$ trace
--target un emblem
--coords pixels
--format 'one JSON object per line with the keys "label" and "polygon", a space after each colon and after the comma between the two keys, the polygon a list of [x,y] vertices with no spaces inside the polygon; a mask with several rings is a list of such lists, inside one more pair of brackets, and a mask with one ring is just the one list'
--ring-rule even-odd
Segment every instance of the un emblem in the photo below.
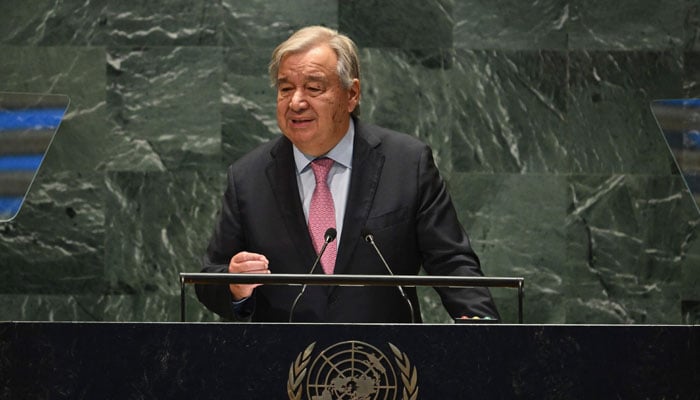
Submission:
{"label": "un emblem", "polygon": [[[418,395],[417,374],[416,368],[412,366],[407,356],[391,343],[387,343],[393,355],[393,362],[376,347],[361,341],[346,341],[331,345],[312,358],[315,342],[309,345],[296,359],[290,367],[287,389],[290,400],[301,400],[305,391],[307,400],[396,400],[401,393],[401,400],[416,400]],[[394,367],[395,363],[401,376],[397,377]]]}

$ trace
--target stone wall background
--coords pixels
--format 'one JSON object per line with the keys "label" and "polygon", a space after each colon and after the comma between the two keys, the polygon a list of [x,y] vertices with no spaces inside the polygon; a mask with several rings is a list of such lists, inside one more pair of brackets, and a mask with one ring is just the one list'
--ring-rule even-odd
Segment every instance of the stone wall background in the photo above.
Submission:
{"label": "stone wall background", "polygon": [[[275,45],[301,26],[320,23],[348,34],[359,44],[363,65],[362,119],[418,136],[430,144],[487,275],[526,277],[525,321],[529,323],[601,323],[672,324],[700,322],[700,245],[697,239],[699,217],[648,106],[653,99],[700,97],[700,0],[617,1],[425,0],[280,0],[36,1],[3,0],[0,6],[0,91],[59,93],[71,96],[71,106],[23,209],[15,221],[0,224],[0,320],[175,321],[179,318],[179,271],[197,272],[223,190],[225,167],[253,147],[279,134],[274,118],[274,95],[265,73],[269,55]],[[422,290],[424,319],[435,323],[447,320],[432,289]],[[515,322],[515,292],[510,289],[493,290],[506,321]],[[210,321],[216,318],[200,307],[189,289],[188,321]]]}

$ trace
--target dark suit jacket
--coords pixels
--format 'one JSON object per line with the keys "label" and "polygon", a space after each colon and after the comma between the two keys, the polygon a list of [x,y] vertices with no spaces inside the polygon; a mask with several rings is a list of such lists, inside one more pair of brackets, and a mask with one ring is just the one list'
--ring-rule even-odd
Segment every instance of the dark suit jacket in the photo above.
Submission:
{"label": "dark suit jacket", "polygon": [[[415,137],[355,121],[353,164],[342,235],[335,268],[335,274],[388,274],[373,248],[360,237],[364,228],[370,231],[395,275],[418,274],[421,264],[430,275],[482,276],[478,260],[460,223],[444,183],[434,163],[430,148]],[[204,261],[203,272],[226,272],[232,256],[242,250],[266,255],[272,273],[308,273],[316,257],[308,231],[299,195],[291,142],[284,136],[259,147],[230,166],[222,207]],[[308,286],[294,313],[294,321],[345,322],[411,322],[408,308],[396,287],[334,287]],[[288,321],[291,304],[301,289],[297,286],[268,285],[256,288],[248,305],[254,304],[253,321]],[[452,316],[473,315],[499,317],[487,289],[439,289],[443,304]],[[232,297],[227,286],[197,285],[196,291],[201,303],[225,318],[235,319],[231,304]],[[415,288],[406,287],[406,293],[413,303],[416,321],[420,321],[419,305]]]}

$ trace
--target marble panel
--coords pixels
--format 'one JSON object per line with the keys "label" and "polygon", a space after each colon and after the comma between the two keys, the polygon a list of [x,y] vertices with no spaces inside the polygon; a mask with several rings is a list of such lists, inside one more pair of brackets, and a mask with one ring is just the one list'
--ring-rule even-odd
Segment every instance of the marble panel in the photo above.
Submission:
{"label": "marble panel", "polygon": [[103,168],[110,170],[167,170],[191,169],[200,170],[218,166],[221,152],[221,117],[220,90],[222,78],[222,55],[220,47],[156,47],[139,49],[125,48],[110,48],[108,55],[107,78],[108,82],[107,107],[112,128],[112,135],[122,139],[120,145],[112,149],[109,157],[104,160]]}
{"label": "marble panel", "polygon": [[682,310],[683,316],[682,323],[692,325],[700,325],[700,301],[683,301],[682,304],[683,312]]}
{"label": "marble panel", "polygon": [[700,240],[697,239],[698,235],[698,220],[691,217],[691,225],[695,228],[690,232],[682,250],[684,252],[680,261],[681,275],[681,303],[682,323],[700,325]]}
{"label": "marble panel", "polygon": [[687,2],[688,6],[687,15],[684,20],[685,36],[685,49],[696,51],[700,50],[700,3],[696,0],[688,0]]}
{"label": "marble panel", "polygon": [[570,53],[570,89],[568,97],[567,131],[561,142],[567,151],[570,162],[569,170],[575,173],[620,173],[671,174],[677,171],[662,134],[651,112],[650,103],[653,99],[682,97],[682,81],[681,56],[670,52],[592,52],[582,51]]}
{"label": "marble panel", "polygon": [[568,27],[570,49],[605,50],[655,50],[676,49],[682,47],[685,38],[683,23],[686,17],[687,5],[686,1],[668,0],[661,0],[650,2],[642,2],[634,0],[621,0],[613,3],[603,0],[575,0],[570,2],[570,23]]}
{"label": "marble panel", "polygon": [[693,51],[691,52],[685,52],[683,59],[683,98],[700,98],[700,51]]}
{"label": "marble panel", "polygon": [[[47,170],[42,169],[35,180],[19,215],[10,222],[0,223],[0,293],[37,293],[46,294],[69,293],[97,293],[104,289],[102,278],[103,274],[104,240],[105,235],[103,199],[104,187],[100,174],[85,174],[69,172],[51,173]],[[0,320],[5,317],[0,310]]]}
{"label": "marble panel", "polygon": [[457,50],[454,69],[449,74],[451,89],[449,121],[453,125],[449,131],[452,137],[452,159],[456,172],[518,172],[529,173],[552,172],[566,172],[569,161],[569,149],[565,146],[563,137],[567,111],[566,97],[567,55],[561,52],[477,51]]}
{"label": "marble panel", "polygon": [[180,292],[178,273],[183,272],[196,272],[200,270],[201,260],[211,234],[223,191],[223,176],[219,173],[181,172],[175,173],[145,172],[111,172],[107,174],[106,224],[109,228],[105,235],[105,276],[114,294],[137,295],[153,295],[174,296]]}
{"label": "marble panel", "polygon": [[423,323],[430,324],[452,323],[452,319],[443,306],[439,296],[433,288],[427,287],[418,287],[417,290],[421,312],[421,316]]}
{"label": "marble panel", "polygon": [[216,46],[221,44],[222,38],[222,9],[221,0],[161,0],[144,2],[139,0],[123,0],[116,2],[107,2],[100,16],[99,23],[104,26],[105,43],[111,45],[189,46]]}
{"label": "marble panel", "polygon": [[10,295],[0,295],[0,309],[2,309],[0,320],[13,321],[103,321],[101,312],[95,310],[94,305],[100,300],[98,295],[70,295],[18,294]]}
{"label": "marble panel", "polygon": [[83,45],[92,43],[99,34],[100,28],[100,11],[104,8],[104,4],[95,6],[93,2],[86,2],[78,0],[67,0],[59,2],[48,0],[41,0],[33,1],[29,7],[26,2],[19,0],[4,0],[0,5],[0,43],[18,45]]}
{"label": "marble panel", "polygon": [[356,42],[359,47],[395,47],[405,49],[434,49],[438,48],[447,49],[453,46],[453,32],[454,21],[452,16],[454,5],[454,0],[428,0],[407,2],[403,1],[353,0],[355,1],[340,1],[338,9],[339,30],[349,35]]}
{"label": "marble panel", "polygon": [[[459,217],[472,242],[474,248],[481,261],[483,272],[489,276],[525,277],[524,319],[526,323],[566,323],[563,302],[568,296],[570,268],[566,255],[566,240],[564,222],[566,215],[566,177],[561,175],[539,174],[483,174],[459,173],[452,176],[449,186]],[[517,291],[513,289],[491,290],[504,320],[512,323],[517,321]]]}
{"label": "marble panel", "polygon": [[73,171],[82,172],[95,170],[101,161],[108,157],[110,147],[120,142],[109,134],[105,116],[105,99],[104,95],[105,79],[104,71],[105,53],[104,48],[52,47],[34,47],[0,46],[0,52],[3,56],[0,66],[0,74],[3,78],[1,91],[66,94],[70,99],[68,110],[52,144],[44,164],[41,168],[53,171]]}
{"label": "marble panel", "polygon": [[[95,315],[99,315],[102,321],[135,322],[179,322],[181,317],[180,312],[180,295],[158,292],[152,293],[143,293],[131,295],[106,295],[96,299],[91,307]],[[186,292],[186,322],[216,322],[220,321],[217,315],[204,308],[197,300],[193,287],[187,287]]]}
{"label": "marble panel", "polygon": [[569,0],[556,0],[534,1],[510,0],[497,2],[478,0],[460,0],[455,2],[453,14],[454,24],[454,47],[464,49],[540,50],[549,49],[563,50],[567,48],[567,28],[569,21]]}
{"label": "marble panel", "polygon": [[112,1],[98,0],[94,1],[64,0],[59,2],[44,0],[34,1],[29,8],[24,1],[6,0],[0,6],[0,21],[5,20],[10,23],[0,23],[0,40],[4,43],[30,45],[195,45],[219,45],[221,40],[222,7],[219,1],[163,0],[145,2],[134,0]]}
{"label": "marble panel", "polygon": [[323,25],[337,30],[338,10],[338,0],[285,0],[281,1],[257,0],[238,1],[234,0],[222,0],[223,10],[223,46],[242,48],[251,50],[262,47],[274,48],[295,31],[305,26],[312,25]]}
{"label": "marble panel", "polygon": [[452,85],[450,69],[454,55],[451,51],[437,50],[422,53],[414,51],[394,49],[361,49],[360,54],[362,69],[362,93],[360,118],[365,121],[417,137],[429,144],[432,148],[436,162],[443,175],[449,175],[452,169],[451,118],[452,109],[451,104]]}
{"label": "marble panel", "polygon": [[252,50],[244,49],[226,48],[224,57],[225,69],[221,95],[222,103],[222,117],[221,136],[223,157],[221,170],[242,156],[261,144],[281,134],[276,121],[276,91],[271,86],[267,68],[273,48],[261,48]]}
{"label": "marble panel", "polygon": [[566,223],[567,259],[571,266],[571,283],[567,298],[567,323],[677,323],[680,319],[680,301],[683,288],[684,267],[696,271],[697,265],[691,266],[684,260],[697,258],[696,227],[700,219],[680,177],[655,176],[615,175],[610,176],[574,175],[569,178],[569,208]]}
{"label": "marble panel", "polygon": [[[180,321],[180,295],[160,293],[140,294],[92,294],[86,293],[77,295],[65,294],[6,294],[0,295],[1,320],[12,321],[94,321],[117,322],[175,322]],[[197,300],[193,288],[189,288],[186,293],[187,311],[186,320],[190,322],[218,322],[218,317],[203,307]]]}

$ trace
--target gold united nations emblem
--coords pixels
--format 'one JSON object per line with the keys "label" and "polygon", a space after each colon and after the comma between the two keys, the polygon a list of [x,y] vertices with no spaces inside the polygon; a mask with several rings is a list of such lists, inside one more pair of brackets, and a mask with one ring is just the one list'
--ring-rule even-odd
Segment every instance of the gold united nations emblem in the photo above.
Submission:
{"label": "gold united nations emblem", "polygon": [[[330,346],[314,356],[314,349],[316,342],[310,344],[295,360],[290,367],[287,389],[290,400],[345,400],[416,400],[418,395],[417,373],[416,368],[412,366],[406,354],[391,343],[387,343],[393,356],[392,360],[376,347],[362,341],[343,341]],[[394,365],[398,367],[399,375],[397,376]]]}

